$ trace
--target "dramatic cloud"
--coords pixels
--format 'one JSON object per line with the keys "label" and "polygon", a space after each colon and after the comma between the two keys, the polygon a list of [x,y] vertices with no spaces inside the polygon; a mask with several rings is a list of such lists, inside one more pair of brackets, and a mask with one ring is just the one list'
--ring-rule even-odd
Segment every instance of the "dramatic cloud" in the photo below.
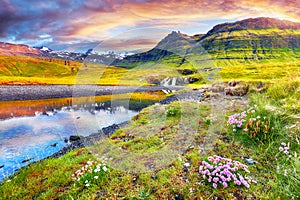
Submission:
{"label": "dramatic cloud", "polygon": [[[213,1],[209,0],[107,0],[55,0],[51,1],[31,0],[2,0],[0,3],[0,41],[19,43],[26,43],[32,45],[51,45],[56,48],[61,47],[67,47],[68,45],[93,44],[121,34],[131,29],[142,28],[161,28],[181,30],[189,34],[199,33],[208,31],[217,22],[233,21],[251,17],[271,17],[296,21],[300,21],[300,7],[299,0],[217,0]],[[147,45],[157,40],[153,38],[133,42],[134,39],[128,39],[134,46],[143,45],[139,42],[143,42]]]}

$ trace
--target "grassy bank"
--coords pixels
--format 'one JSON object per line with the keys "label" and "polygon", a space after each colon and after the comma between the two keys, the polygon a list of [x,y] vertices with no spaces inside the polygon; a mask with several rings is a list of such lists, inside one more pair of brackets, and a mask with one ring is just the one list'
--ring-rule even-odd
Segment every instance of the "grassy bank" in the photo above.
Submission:
{"label": "grassy bank", "polygon": [[[299,199],[300,177],[299,141],[300,119],[299,89],[300,83],[299,77],[293,77],[270,85],[264,93],[252,92],[249,96],[251,104],[247,107],[234,107],[224,111],[226,115],[223,126],[212,129],[216,114],[209,104],[188,102],[175,102],[169,105],[154,105],[143,110],[138,116],[133,118],[128,126],[117,131],[106,140],[86,149],[77,149],[57,159],[50,159],[36,163],[24,168],[13,177],[5,180],[0,187],[0,198],[5,199],[145,199],[213,199],[217,197],[224,199]],[[208,176],[199,173],[199,167],[203,165],[203,161],[210,162],[214,155],[238,161],[243,165],[247,165],[248,173],[240,169],[237,171],[244,177],[248,177],[249,188],[237,182],[229,181],[217,182],[217,186],[208,181]],[[166,155],[167,161],[163,166],[151,169],[145,163],[139,166],[142,157],[136,156],[125,157],[117,162],[113,162],[123,152],[129,152],[134,155],[140,154],[144,157],[154,155],[156,151]],[[98,146],[115,147],[110,149],[113,154],[100,159],[103,149]],[[186,146],[184,142],[180,140],[182,132],[192,137],[191,143]],[[133,164],[139,169],[144,169],[143,173],[136,173],[128,168]],[[175,149],[180,150],[178,154],[173,154]],[[184,119],[190,119],[189,123]],[[161,161],[154,166],[158,166]]]}

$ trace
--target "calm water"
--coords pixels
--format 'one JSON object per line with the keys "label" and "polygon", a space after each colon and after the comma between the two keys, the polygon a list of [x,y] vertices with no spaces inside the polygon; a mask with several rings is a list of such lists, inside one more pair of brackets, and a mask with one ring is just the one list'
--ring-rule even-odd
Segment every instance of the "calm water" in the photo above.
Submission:
{"label": "calm water", "polygon": [[43,113],[38,111],[36,111],[34,116],[13,117],[8,119],[0,120],[0,182],[6,176],[14,173],[17,169],[30,163],[47,157],[58,151],[67,145],[65,138],[69,139],[69,136],[78,134],[84,136],[98,132],[101,128],[124,122],[130,119],[134,116],[138,114],[138,110],[154,102],[152,101],[140,102],[131,102],[128,106],[124,106],[119,102],[115,103],[107,102],[105,103],[101,102],[94,104],[85,104],[72,106],[68,106],[52,108],[48,111]]}

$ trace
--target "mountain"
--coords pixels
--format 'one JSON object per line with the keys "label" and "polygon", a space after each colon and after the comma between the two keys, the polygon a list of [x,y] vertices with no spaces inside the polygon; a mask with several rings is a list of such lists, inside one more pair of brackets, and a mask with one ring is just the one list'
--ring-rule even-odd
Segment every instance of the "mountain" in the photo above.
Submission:
{"label": "mountain", "polygon": [[[147,62],[163,61],[177,67],[182,65],[189,60],[194,60],[201,62],[201,59],[230,60],[246,60],[253,59],[259,60],[280,57],[288,51],[289,56],[293,54],[296,58],[300,49],[300,23],[270,18],[252,18],[230,23],[224,23],[215,26],[205,34],[198,34],[191,36],[182,33],[178,31],[173,31],[164,38],[152,49],[148,51],[131,55],[125,54],[117,54],[112,51],[104,53],[98,53],[90,49],[85,53],[65,52],[56,52],[45,46],[33,48],[26,45],[18,45],[6,43],[0,43],[0,55],[19,55],[32,56],[46,58],[53,58],[65,60],[82,61],[112,65],[125,68],[131,68]],[[206,55],[201,57],[200,55]]]}
{"label": "mountain", "polygon": [[186,49],[190,47],[190,45],[194,44],[197,42],[189,36],[185,34],[182,34],[179,30],[178,32],[174,31],[172,31],[172,32],[160,41],[155,47],[155,49],[167,50],[168,51],[173,52],[177,52],[179,53],[186,50]]}
{"label": "mountain", "polygon": [[41,56],[43,52],[38,49],[30,47],[26,45],[18,44],[13,44],[0,42],[0,54],[2,55],[11,56],[18,55],[35,56]]}
{"label": "mountain", "polygon": [[40,50],[44,52],[52,52],[53,50],[45,46],[40,46],[42,47],[33,47]]}
{"label": "mountain", "polygon": [[63,52],[54,51],[51,49],[45,46],[37,47],[31,47],[27,45],[19,44],[13,44],[0,42],[0,55],[9,56],[26,56],[42,58],[51,58],[64,60],[79,61],[94,62],[92,63],[111,64],[114,60],[119,59],[123,59],[127,55],[126,53],[120,54],[120,55],[113,52],[108,52],[104,54],[100,54],[96,53],[93,52],[93,49],[89,49],[86,53],[82,53],[62,51]]}
{"label": "mountain", "polygon": [[116,60],[111,64],[120,67],[130,68],[135,63],[141,63],[151,61],[156,61],[168,56],[175,55],[173,54],[180,55],[185,55],[187,50],[188,49],[194,44],[196,43],[195,39],[185,34],[180,33],[180,32],[173,31],[164,38],[152,49],[146,52],[136,54],[132,55],[126,57],[121,60]]}
{"label": "mountain", "polygon": [[232,23],[226,23],[217,25],[210,30],[206,35],[199,39],[199,41],[206,50],[228,50],[233,48],[259,50],[271,48],[290,48],[292,49],[300,47],[300,23],[297,23],[284,20],[280,20],[269,18],[258,18],[254,19],[248,19]]}
{"label": "mountain", "polygon": [[214,26],[204,37],[207,37],[214,34],[222,32],[229,32],[241,30],[258,29],[274,29],[287,30],[285,29],[292,30],[299,30],[300,28],[300,23],[293,22],[286,20],[281,20],[270,18],[260,17],[262,18],[251,18],[231,23],[225,23]]}
{"label": "mountain", "polygon": [[218,24],[205,34],[199,34],[192,36],[190,36],[174,31],[161,40],[154,48],[147,52],[141,53],[126,57],[122,60],[117,61],[112,64],[122,67],[133,67],[136,65],[149,61],[156,61],[164,59],[171,56],[177,59],[172,59],[179,66],[183,64],[187,57],[194,57],[200,54],[208,54],[216,59],[265,59],[272,58],[279,56],[280,52],[286,52],[287,50],[299,52],[300,46],[300,23],[293,22],[285,20],[281,20],[270,18],[252,18],[230,23]]}

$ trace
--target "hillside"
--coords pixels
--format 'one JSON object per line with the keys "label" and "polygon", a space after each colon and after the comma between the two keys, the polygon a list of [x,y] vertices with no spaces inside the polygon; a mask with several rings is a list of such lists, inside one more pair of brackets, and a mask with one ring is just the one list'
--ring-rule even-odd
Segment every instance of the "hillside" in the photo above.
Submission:
{"label": "hillside", "polygon": [[252,54],[260,53],[265,54],[268,52],[272,52],[272,50],[284,49],[299,50],[300,46],[300,23],[297,23],[286,21],[268,18],[257,18],[255,19],[248,19],[240,21],[233,23],[227,23],[218,25],[214,27],[205,35],[199,41],[206,50],[234,50],[238,49],[247,50],[253,50]]}
{"label": "hillside", "polygon": [[300,28],[300,23],[293,22],[285,20],[281,20],[270,18],[260,17],[262,18],[251,18],[231,23],[225,23],[214,26],[209,32],[200,39],[202,39],[211,35],[218,33],[225,32],[229,32],[241,30],[258,29],[272,29],[287,30],[285,29],[292,30],[299,30]]}
{"label": "hillside", "polygon": [[[127,57],[118,63],[121,66],[126,66],[127,61],[132,64],[132,62],[138,63],[148,61],[156,61],[172,54],[179,55],[181,58],[186,56],[193,57],[197,56],[200,54],[207,53],[215,59],[240,59],[244,60],[253,59],[259,60],[264,58],[268,59],[280,58],[284,53],[284,57],[299,58],[300,42],[300,23],[297,23],[269,18],[258,18],[254,19],[248,19],[232,23],[226,23],[217,25],[211,29],[206,35],[187,36],[179,32],[173,32],[160,41],[156,47],[147,52]],[[170,53],[159,54],[159,56],[155,56],[154,52],[161,52],[157,49],[162,49]]]}

